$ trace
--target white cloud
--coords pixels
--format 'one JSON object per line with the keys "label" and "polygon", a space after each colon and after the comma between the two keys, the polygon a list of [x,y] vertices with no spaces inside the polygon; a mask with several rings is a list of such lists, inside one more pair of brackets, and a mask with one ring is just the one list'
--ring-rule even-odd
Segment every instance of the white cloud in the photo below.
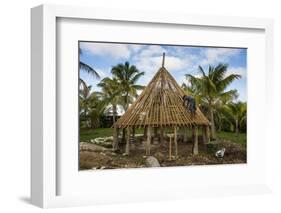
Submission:
{"label": "white cloud", "polygon": [[[161,67],[162,63],[162,56],[157,56],[153,57],[142,57],[136,60],[136,65],[139,69],[143,71],[147,71],[152,72],[150,71],[156,70],[156,71]],[[165,59],[165,67],[169,70],[176,70],[183,69],[187,64],[187,62],[180,58],[172,56],[166,56]]]}
{"label": "white cloud", "polygon": [[206,64],[210,64],[222,62],[223,63],[227,63],[232,56],[237,55],[241,52],[240,51],[239,49],[225,48],[209,48],[202,50],[202,55],[205,59],[202,60],[201,64],[205,65]]}
{"label": "white cloud", "polygon": [[163,47],[156,45],[158,46],[154,45],[151,45],[149,46],[143,50],[141,51],[140,56],[141,57],[149,57],[158,55],[162,55],[164,51],[165,53],[166,51]]}
{"label": "white cloud", "polygon": [[136,53],[142,49],[143,48],[145,47],[142,45],[135,44],[131,44],[130,46],[129,44],[129,49],[134,53]]}
{"label": "white cloud", "polygon": [[[149,57],[140,57],[135,63],[135,64],[139,69],[140,70],[145,72],[145,74],[140,80],[140,84],[147,85],[162,65],[162,56],[157,55],[159,56]],[[165,66],[174,77],[184,70],[184,71],[183,75],[187,73],[188,64],[188,60],[180,58],[173,56],[166,56],[165,59]]]}
{"label": "white cloud", "polygon": [[82,50],[83,51],[88,51],[93,54],[101,56],[110,56],[116,59],[121,58],[129,58],[131,53],[129,49],[128,45],[120,44],[100,43],[88,42],[83,42],[79,44]]}

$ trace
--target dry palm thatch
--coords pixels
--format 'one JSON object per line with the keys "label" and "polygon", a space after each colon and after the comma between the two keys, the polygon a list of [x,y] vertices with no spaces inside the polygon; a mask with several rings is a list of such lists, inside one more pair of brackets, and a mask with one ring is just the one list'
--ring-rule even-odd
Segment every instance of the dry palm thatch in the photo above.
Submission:
{"label": "dry palm thatch", "polygon": [[155,75],[150,82],[145,88],[141,94],[133,104],[129,108],[124,114],[113,126],[116,128],[124,128],[131,127],[135,128],[146,127],[183,127],[204,126],[208,126],[211,124],[208,120],[203,114],[197,106],[196,112],[192,114],[183,104],[183,100],[182,98],[185,93],[182,88],[178,85],[176,81],[164,66],[164,55],[163,60],[162,66]]}

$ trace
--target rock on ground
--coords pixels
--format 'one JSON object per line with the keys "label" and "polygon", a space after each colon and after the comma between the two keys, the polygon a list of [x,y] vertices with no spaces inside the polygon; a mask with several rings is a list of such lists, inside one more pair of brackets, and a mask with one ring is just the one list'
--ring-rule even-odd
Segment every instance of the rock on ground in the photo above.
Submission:
{"label": "rock on ground", "polygon": [[160,167],[160,165],[158,161],[155,157],[151,156],[150,156],[146,159],[145,163],[147,167]]}
{"label": "rock on ground", "polygon": [[159,162],[163,162],[161,161],[165,160],[166,156],[165,158],[165,155],[160,152],[156,152],[154,155],[156,158],[157,160],[158,158]]}

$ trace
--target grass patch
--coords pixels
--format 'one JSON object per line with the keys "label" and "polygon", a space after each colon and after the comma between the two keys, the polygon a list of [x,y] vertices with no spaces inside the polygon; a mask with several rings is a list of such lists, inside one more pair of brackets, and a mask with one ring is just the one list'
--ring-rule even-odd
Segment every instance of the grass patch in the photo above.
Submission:
{"label": "grass patch", "polygon": [[217,137],[220,139],[229,140],[236,143],[243,145],[246,145],[246,139],[247,141],[246,133],[240,133],[238,137],[237,137],[235,133],[229,132],[217,132]]}
{"label": "grass patch", "polygon": [[[87,142],[88,142],[92,139],[94,139],[100,137],[107,137],[112,136],[113,130],[112,128],[99,128],[95,129],[80,129],[80,141]],[[229,140],[233,142],[238,143],[242,145],[246,145],[246,133],[242,133],[237,137],[236,138],[236,134],[231,132],[217,132],[217,137],[220,139]],[[136,134],[143,134],[144,129],[136,129]],[[188,137],[191,137],[191,131],[188,131]],[[172,133],[173,131],[171,130],[166,131]],[[199,131],[199,136],[201,133],[201,131]],[[180,134],[181,131],[177,132]]]}
{"label": "grass patch", "polygon": [[112,136],[113,130],[112,128],[99,128],[95,129],[80,129],[80,141],[87,142],[88,142],[92,139],[94,139],[100,137],[107,137]]}
{"label": "grass patch", "polygon": [[[80,129],[80,141],[83,142],[88,142],[92,139],[94,139],[100,137],[108,137],[113,135],[113,128],[98,128],[96,129]],[[143,129],[136,129],[136,134],[141,134],[143,133]]]}

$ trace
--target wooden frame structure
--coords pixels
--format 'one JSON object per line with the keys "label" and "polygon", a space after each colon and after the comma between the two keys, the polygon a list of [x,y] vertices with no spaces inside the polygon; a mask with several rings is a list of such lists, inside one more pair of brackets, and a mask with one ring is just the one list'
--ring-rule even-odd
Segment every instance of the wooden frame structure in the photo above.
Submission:
{"label": "wooden frame structure", "polygon": [[[113,149],[117,149],[118,145],[118,134],[115,133],[120,129],[127,129],[127,135],[126,154],[129,154],[129,146],[130,140],[128,139],[130,136],[129,129],[134,128],[145,128],[144,135],[146,138],[146,155],[150,155],[150,145],[152,141],[152,128],[154,128],[154,134],[159,129],[160,131],[159,136],[161,144],[164,140],[164,128],[173,128],[174,132],[174,140],[177,141],[177,127],[183,128],[185,133],[188,129],[192,129],[192,131],[195,135],[193,138],[193,154],[198,154],[198,127],[202,128],[202,133],[205,144],[209,139],[209,129],[210,123],[197,106],[195,113],[188,111],[184,105],[182,97],[186,94],[173,77],[164,66],[165,60],[165,53],[163,53],[162,67],[158,71],[137,99],[122,116],[113,124],[114,131],[113,138]],[[176,148],[177,150],[177,142],[175,142]]]}

